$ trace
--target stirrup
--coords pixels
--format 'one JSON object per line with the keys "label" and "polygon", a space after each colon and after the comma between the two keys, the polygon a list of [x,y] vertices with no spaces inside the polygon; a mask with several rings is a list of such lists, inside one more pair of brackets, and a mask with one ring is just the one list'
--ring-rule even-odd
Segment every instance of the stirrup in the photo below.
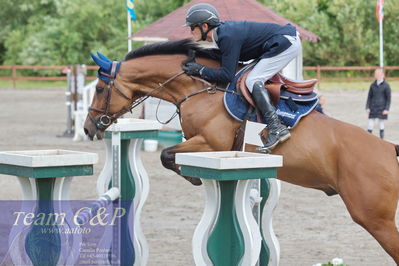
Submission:
{"label": "stirrup", "polygon": [[[275,148],[279,143],[282,143],[289,139],[291,136],[290,132],[288,131],[288,133],[277,140],[272,146],[268,147],[263,146],[261,147],[257,147],[257,149],[256,150],[261,152],[263,153],[267,153],[267,154],[271,153],[271,150]],[[288,128],[286,129],[288,130]]]}
{"label": "stirrup", "polygon": [[269,148],[263,147],[257,147],[256,150],[262,153],[269,154],[271,153],[271,150]]}

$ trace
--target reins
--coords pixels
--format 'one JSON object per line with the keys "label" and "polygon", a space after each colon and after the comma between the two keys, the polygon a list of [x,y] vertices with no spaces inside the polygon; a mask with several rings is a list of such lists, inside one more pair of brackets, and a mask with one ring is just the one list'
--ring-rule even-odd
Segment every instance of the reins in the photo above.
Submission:
{"label": "reins", "polygon": [[180,116],[181,111],[180,110],[181,104],[183,103],[190,98],[199,94],[206,92],[209,94],[215,94],[217,90],[218,91],[226,92],[234,94],[236,94],[234,91],[228,90],[218,87],[214,84],[209,83],[205,80],[192,76],[190,77],[197,80],[198,80],[210,86],[206,88],[192,93],[184,97],[176,102],[175,107],[176,105],[176,110],[174,114],[166,121],[160,121],[157,114],[158,114],[159,104],[160,106],[161,98],[157,106],[156,113],[156,117],[158,122],[162,124],[167,124],[171,121],[178,115]]}

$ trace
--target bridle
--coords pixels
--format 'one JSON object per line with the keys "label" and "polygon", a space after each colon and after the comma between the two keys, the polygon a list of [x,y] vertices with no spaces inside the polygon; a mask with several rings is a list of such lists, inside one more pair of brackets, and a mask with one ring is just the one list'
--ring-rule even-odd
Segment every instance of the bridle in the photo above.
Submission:
{"label": "bridle", "polygon": [[[88,115],[91,120],[95,125],[98,130],[104,130],[126,112],[132,112],[132,110],[143,102],[148,98],[151,97],[154,92],[158,91],[162,88],[167,84],[175,79],[185,73],[184,71],[179,72],[164,82],[159,84],[159,86],[153,89],[145,95],[135,100],[129,97],[118,88],[115,83],[116,74],[111,71],[111,75],[103,72],[99,73],[109,78],[109,81],[106,88],[107,92],[106,103],[105,109],[101,109],[91,106],[87,109],[89,110]],[[176,102],[176,112],[168,121],[164,122],[165,124],[171,121],[175,116],[180,115],[180,108],[181,104],[191,97],[205,92],[209,94],[213,94],[217,91],[221,91],[231,93],[236,93],[234,91],[228,90],[221,88],[202,79],[191,75],[191,78],[198,80],[208,86],[208,87],[199,91],[194,92],[189,95],[184,97]],[[112,89],[113,89],[122,97],[132,103],[125,106],[119,111],[113,114],[109,114],[110,105],[111,101]],[[91,111],[102,113],[102,115],[96,120],[90,112]],[[119,62],[113,62],[113,65],[117,63]]]}
{"label": "bridle", "polygon": [[[89,117],[99,130],[104,130],[126,112],[132,112],[132,110],[143,102],[149,97],[156,91],[164,87],[168,83],[172,81],[179,76],[185,73],[183,70],[170,78],[164,82],[159,84],[159,86],[155,88],[145,95],[135,100],[129,97],[118,88],[115,84],[115,75],[110,75],[101,71],[101,74],[109,78],[111,80],[107,83],[106,92],[107,90],[106,104],[105,109],[101,109],[91,106],[88,108],[89,112],[88,113]],[[109,114],[110,105],[111,101],[112,89],[114,89],[122,97],[132,103],[125,106],[119,111],[113,114]],[[94,111],[102,114],[97,120],[93,117],[90,111]]]}

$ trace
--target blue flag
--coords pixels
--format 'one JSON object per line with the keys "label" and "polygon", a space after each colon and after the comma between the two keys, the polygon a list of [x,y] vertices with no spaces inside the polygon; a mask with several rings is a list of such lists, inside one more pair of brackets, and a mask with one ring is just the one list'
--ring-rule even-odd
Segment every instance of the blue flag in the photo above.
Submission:
{"label": "blue flag", "polygon": [[137,15],[136,17],[135,11],[134,0],[127,0],[127,8],[131,17],[132,20],[135,21],[137,20]]}

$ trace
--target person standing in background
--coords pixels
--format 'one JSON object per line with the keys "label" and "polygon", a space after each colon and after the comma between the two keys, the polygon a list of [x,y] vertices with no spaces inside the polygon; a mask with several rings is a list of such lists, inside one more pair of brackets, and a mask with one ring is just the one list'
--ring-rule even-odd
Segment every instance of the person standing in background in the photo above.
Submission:
{"label": "person standing in background", "polygon": [[383,139],[384,137],[384,120],[387,120],[389,112],[391,101],[391,89],[388,83],[384,79],[384,73],[383,69],[379,68],[375,70],[375,81],[371,85],[368,94],[366,105],[366,111],[369,115],[368,126],[367,130],[371,134],[374,127],[374,121],[378,119],[380,131],[380,138]]}
{"label": "person standing in background", "polygon": [[324,109],[323,107],[326,101],[324,96],[321,94],[320,93],[318,97],[319,101],[317,105],[316,104],[315,110],[323,114],[326,114],[324,113]]}

